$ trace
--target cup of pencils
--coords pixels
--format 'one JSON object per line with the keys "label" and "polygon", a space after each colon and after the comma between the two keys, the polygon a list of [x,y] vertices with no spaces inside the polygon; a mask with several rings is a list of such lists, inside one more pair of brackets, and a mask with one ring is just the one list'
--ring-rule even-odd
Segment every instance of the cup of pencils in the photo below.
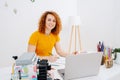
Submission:
{"label": "cup of pencils", "polygon": [[105,62],[105,67],[107,68],[111,68],[113,65],[113,60],[111,59],[106,59]]}

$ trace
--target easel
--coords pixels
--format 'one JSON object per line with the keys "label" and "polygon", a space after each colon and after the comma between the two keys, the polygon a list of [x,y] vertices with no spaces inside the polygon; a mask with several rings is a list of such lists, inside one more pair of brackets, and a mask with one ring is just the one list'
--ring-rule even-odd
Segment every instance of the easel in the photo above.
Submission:
{"label": "easel", "polygon": [[[74,37],[75,37],[74,44],[75,42],[74,47],[74,52],[78,51],[77,50],[76,45],[77,47],[76,43],[77,45],[77,35],[78,35],[78,39],[80,50],[81,52],[82,50],[82,48],[80,36],[80,26],[78,25],[72,25],[71,36],[70,34],[70,39],[69,52],[70,53],[72,41],[73,33],[75,34]],[[79,34],[77,34],[77,33],[78,33]]]}

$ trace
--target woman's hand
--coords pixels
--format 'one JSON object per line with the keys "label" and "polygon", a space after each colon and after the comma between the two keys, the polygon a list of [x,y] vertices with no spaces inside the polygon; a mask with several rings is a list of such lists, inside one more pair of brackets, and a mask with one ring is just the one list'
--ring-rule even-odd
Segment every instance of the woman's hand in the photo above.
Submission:
{"label": "woman's hand", "polygon": [[76,51],[71,53],[74,55],[80,54],[78,53],[80,52]]}
{"label": "woman's hand", "polygon": [[53,55],[55,56],[50,56],[48,57],[48,61],[53,62],[57,61],[58,57],[57,55]]}
{"label": "woman's hand", "polygon": [[86,53],[88,51],[75,51],[71,53],[74,55],[76,55],[82,53]]}

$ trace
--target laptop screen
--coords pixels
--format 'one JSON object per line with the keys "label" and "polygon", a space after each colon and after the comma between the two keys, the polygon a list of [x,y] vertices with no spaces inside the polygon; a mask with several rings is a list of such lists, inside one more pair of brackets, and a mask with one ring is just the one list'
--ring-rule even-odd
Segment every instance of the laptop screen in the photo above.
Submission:
{"label": "laptop screen", "polygon": [[[71,55],[66,57],[65,70],[65,80],[71,79],[75,79],[79,78],[84,77],[94,76],[98,74],[101,62],[102,57],[102,53],[80,53],[82,54],[75,55]],[[62,76],[63,74],[62,72],[62,74],[60,73]]]}

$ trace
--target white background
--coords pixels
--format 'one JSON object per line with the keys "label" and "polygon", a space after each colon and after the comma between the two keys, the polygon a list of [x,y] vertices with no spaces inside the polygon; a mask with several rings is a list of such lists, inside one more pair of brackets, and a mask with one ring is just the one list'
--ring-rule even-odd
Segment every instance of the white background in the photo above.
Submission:
{"label": "white background", "polygon": [[[60,34],[61,38],[61,44],[62,48],[66,51],[68,51],[70,35],[71,27],[69,21],[69,16],[76,16],[76,15],[80,16],[81,21],[80,30],[81,39],[83,50],[87,51],[92,50],[92,51],[96,51],[96,46],[99,40],[100,41],[104,41],[104,42],[106,46],[115,47],[120,47],[119,40],[120,42],[120,35],[119,37],[120,31],[120,4],[119,6],[120,2],[119,0],[35,0],[35,2],[31,2],[31,0],[0,0],[0,67],[5,66],[12,64],[13,59],[12,58],[13,54],[14,55],[20,56],[22,53],[27,51],[27,48],[29,37],[33,31],[37,30],[38,22],[41,15],[44,11],[48,10],[52,10],[56,12],[60,15],[63,24],[63,28]],[[16,13],[14,12],[16,9]],[[52,52],[55,53],[55,51]]]}

